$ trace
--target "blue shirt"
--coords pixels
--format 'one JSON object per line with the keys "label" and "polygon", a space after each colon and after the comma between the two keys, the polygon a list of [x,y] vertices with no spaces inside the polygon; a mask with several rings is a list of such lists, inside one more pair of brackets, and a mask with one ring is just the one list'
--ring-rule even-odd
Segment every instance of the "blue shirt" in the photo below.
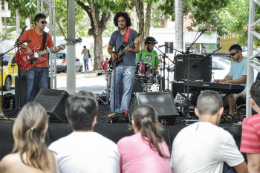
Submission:
{"label": "blue shirt", "polygon": [[[121,60],[120,65],[125,66],[136,66],[136,53],[132,53],[125,50],[123,55],[119,58],[122,58],[122,62]],[[122,34],[118,31],[114,31],[111,36],[109,43],[109,46],[114,46],[113,44],[116,44],[116,51],[123,43],[123,42],[125,35],[120,35]],[[128,45],[133,42],[134,42],[135,38],[139,37],[138,36],[137,32],[135,30],[131,29],[131,30],[127,44]],[[116,43],[115,42],[116,36],[117,34],[117,38]],[[132,46],[133,49],[135,49],[135,46]],[[138,43],[139,45],[139,42]]]}
{"label": "blue shirt", "polygon": [[[241,79],[243,75],[246,75],[247,77],[247,59],[245,58],[239,63],[236,61],[235,61],[231,64],[230,73],[229,71],[228,75],[232,76],[232,80]],[[252,72],[252,84],[253,82],[254,76],[253,69]],[[246,83],[242,83],[244,84],[239,84],[245,86],[246,88]]]}

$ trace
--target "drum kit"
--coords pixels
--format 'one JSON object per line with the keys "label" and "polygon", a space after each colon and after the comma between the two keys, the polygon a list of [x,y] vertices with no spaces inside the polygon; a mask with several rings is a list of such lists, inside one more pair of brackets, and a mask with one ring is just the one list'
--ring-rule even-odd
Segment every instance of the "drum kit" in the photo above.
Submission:
{"label": "drum kit", "polygon": [[[141,84],[143,91],[148,92],[159,92],[161,87],[160,88],[161,75],[152,70],[152,64],[144,62],[138,62],[136,68],[135,77],[135,81],[138,82],[138,85]],[[106,76],[105,78],[107,82],[106,87],[106,100],[105,104],[109,104],[110,90],[112,73],[112,69],[108,69],[105,74]]]}

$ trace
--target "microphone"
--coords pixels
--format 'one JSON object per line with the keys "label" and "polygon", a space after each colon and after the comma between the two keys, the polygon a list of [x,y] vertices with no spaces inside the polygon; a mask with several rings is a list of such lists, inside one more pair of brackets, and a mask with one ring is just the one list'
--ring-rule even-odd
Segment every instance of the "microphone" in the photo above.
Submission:
{"label": "microphone", "polygon": [[24,33],[24,32],[27,27],[27,25],[25,25],[22,30],[22,33]]}
{"label": "microphone", "polygon": [[165,46],[167,45],[159,45],[158,47],[160,48]]}
{"label": "microphone", "polygon": [[122,26],[123,25],[119,25],[118,28],[118,30],[121,30]]}

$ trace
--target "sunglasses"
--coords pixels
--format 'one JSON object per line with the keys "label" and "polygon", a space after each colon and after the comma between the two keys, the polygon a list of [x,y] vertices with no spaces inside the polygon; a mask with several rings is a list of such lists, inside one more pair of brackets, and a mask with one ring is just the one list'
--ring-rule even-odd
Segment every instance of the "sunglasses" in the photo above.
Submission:
{"label": "sunglasses", "polygon": [[41,24],[47,24],[47,21],[41,21]]}
{"label": "sunglasses", "polygon": [[238,54],[238,50],[236,53],[231,53],[230,56],[234,56],[237,52]]}

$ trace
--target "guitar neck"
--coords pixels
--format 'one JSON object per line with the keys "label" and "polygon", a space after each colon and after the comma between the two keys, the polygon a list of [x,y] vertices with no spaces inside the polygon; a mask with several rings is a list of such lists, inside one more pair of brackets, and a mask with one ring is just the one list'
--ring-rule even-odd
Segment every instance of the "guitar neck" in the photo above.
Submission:
{"label": "guitar neck", "polygon": [[63,47],[64,46],[70,45],[73,43],[68,43],[64,44],[54,47],[51,48],[43,51],[38,52],[38,55],[41,56],[42,55],[53,51]]}

